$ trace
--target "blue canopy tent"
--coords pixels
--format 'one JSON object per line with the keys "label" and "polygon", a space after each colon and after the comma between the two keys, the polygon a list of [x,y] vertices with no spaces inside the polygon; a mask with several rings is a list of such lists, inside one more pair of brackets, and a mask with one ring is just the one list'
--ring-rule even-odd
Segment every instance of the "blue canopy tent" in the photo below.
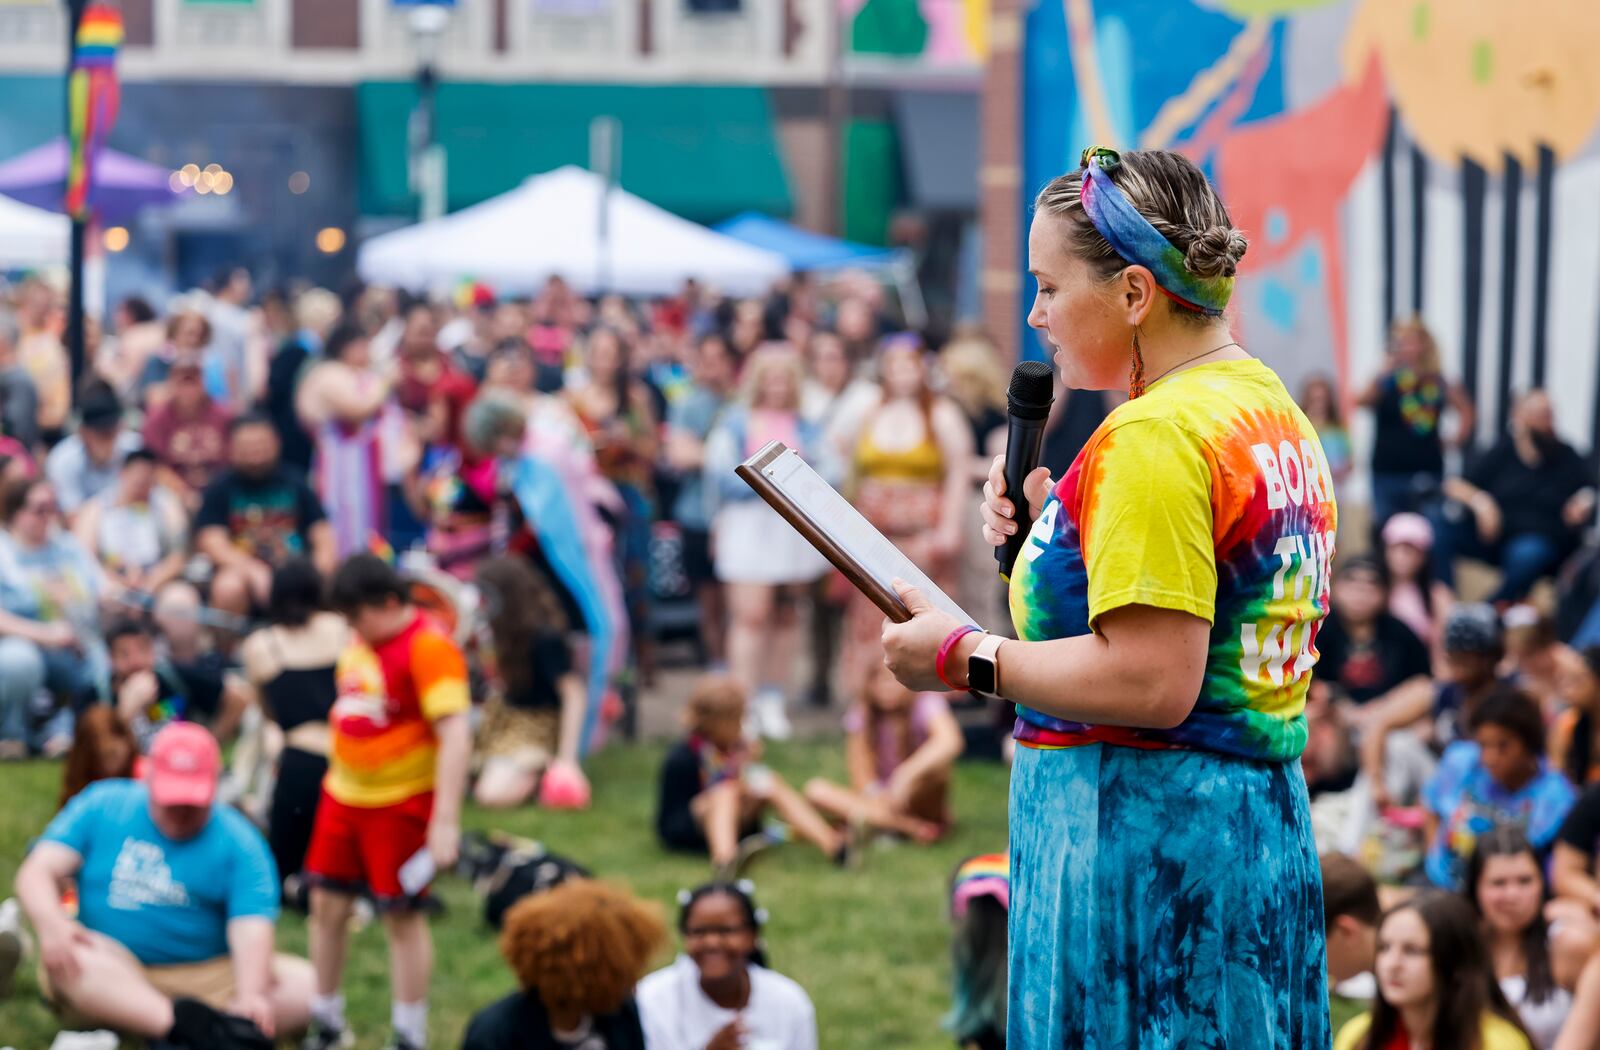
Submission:
{"label": "blue canopy tent", "polygon": [[859,269],[877,273],[897,289],[908,324],[918,328],[926,323],[926,309],[917,279],[915,263],[909,251],[869,246],[808,231],[759,212],[744,212],[713,228],[721,234],[783,256],[795,272]]}
{"label": "blue canopy tent", "polygon": [[824,270],[850,268],[878,269],[891,267],[898,259],[897,251],[855,243],[806,230],[758,212],[744,212],[714,227],[717,232],[752,245],[782,254],[795,271]]}

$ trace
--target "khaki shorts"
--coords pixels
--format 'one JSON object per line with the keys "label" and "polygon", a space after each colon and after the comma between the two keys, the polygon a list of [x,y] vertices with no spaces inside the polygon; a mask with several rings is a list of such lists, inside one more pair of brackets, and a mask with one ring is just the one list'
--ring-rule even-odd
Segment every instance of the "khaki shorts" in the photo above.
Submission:
{"label": "khaki shorts", "polygon": [[[189,998],[199,1000],[220,1011],[227,1008],[234,996],[235,976],[231,958],[225,955],[194,963],[146,966],[138,962],[128,949],[113,939],[100,934],[93,934],[98,940],[139,968],[142,974],[157,991],[168,998]],[[60,1008],[64,1018],[73,1016],[73,1010],[58,1003],[42,961],[36,970],[41,997]],[[293,962],[293,957],[277,954],[274,961],[275,971],[286,962]]]}

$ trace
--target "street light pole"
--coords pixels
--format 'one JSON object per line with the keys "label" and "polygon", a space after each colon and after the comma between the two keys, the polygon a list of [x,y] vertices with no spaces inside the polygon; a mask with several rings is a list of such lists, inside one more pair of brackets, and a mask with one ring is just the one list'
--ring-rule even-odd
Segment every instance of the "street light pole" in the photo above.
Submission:
{"label": "street light pole", "polygon": [[610,291],[610,250],[611,232],[610,217],[612,189],[618,180],[620,171],[621,124],[614,116],[604,115],[593,118],[590,123],[590,170],[602,178],[597,224],[596,290],[600,295]]}
{"label": "street light pole", "polygon": [[[73,215],[70,219],[70,273],[65,338],[68,355],[72,394],[75,402],[80,381],[85,369],[84,282],[87,224],[83,218]],[[70,140],[72,113],[70,84],[76,53],[76,40],[79,26],[88,0],[66,0],[67,16],[66,37],[67,59],[63,96],[64,127]]]}
{"label": "street light pole", "polygon": [[417,76],[418,99],[409,128],[412,189],[419,197],[419,220],[426,221],[442,216],[445,211],[445,157],[443,148],[437,141],[437,96],[438,78],[437,63],[442,35],[448,22],[448,8],[443,3],[423,2],[413,7],[410,13],[410,25],[417,49],[419,62]]}

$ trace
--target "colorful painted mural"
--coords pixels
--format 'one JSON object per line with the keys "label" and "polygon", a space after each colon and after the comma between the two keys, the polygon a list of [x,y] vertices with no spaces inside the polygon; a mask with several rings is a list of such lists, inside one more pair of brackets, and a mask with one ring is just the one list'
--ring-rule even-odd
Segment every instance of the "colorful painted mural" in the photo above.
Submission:
{"label": "colorful painted mural", "polygon": [[1208,171],[1252,243],[1231,312],[1241,338],[1295,386],[1312,372],[1330,372],[1347,392],[1379,367],[1388,321],[1419,313],[1437,333],[1449,367],[1477,398],[1483,440],[1502,426],[1512,392],[1537,383],[1553,390],[1562,431],[1582,447],[1600,443],[1600,72],[1590,53],[1600,34],[1600,4],[1551,0],[1168,0],[1032,0],[1024,35],[1023,166],[1030,191],[1075,163],[1087,142],[1180,149]]}

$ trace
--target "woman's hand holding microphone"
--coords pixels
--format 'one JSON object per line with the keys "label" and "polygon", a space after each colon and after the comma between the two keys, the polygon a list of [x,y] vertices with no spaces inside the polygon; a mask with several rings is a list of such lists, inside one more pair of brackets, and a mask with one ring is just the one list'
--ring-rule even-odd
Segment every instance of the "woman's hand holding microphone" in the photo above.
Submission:
{"label": "woman's hand holding microphone", "polygon": [[[992,546],[1001,546],[1008,537],[1016,532],[1015,507],[1013,500],[1006,498],[1005,455],[998,455],[992,462],[984,488],[984,502],[982,506],[984,540]],[[1031,517],[1036,519],[1048,498],[1053,482],[1048,468],[1041,466],[1029,473],[1024,481],[1023,490],[1029,504]]]}

